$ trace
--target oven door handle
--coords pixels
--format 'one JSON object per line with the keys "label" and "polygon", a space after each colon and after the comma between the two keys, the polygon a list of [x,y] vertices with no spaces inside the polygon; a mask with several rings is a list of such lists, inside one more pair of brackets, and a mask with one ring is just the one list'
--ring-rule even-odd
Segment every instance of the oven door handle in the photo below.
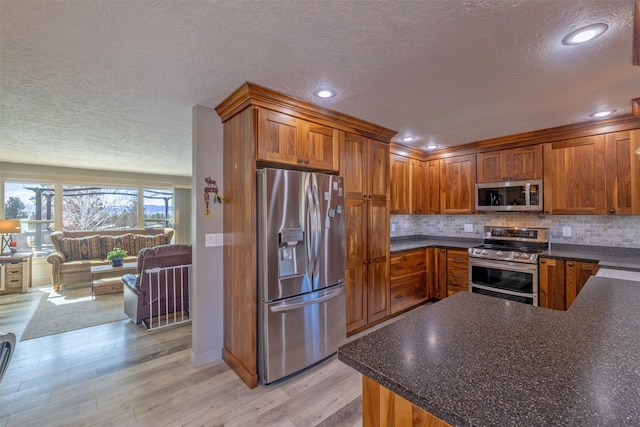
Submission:
{"label": "oven door handle", "polygon": [[538,271],[538,264],[526,264],[508,261],[496,261],[482,260],[470,257],[469,260],[469,268],[474,266],[511,271],[529,273],[534,273]]}

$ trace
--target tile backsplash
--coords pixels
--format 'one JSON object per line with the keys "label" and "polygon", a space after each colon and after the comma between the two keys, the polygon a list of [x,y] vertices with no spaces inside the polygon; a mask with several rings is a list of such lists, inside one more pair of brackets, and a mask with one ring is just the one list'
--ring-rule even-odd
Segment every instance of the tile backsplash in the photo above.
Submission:
{"label": "tile backsplash", "polygon": [[[640,248],[640,215],[628,216],[544,215],[521,212],[515,213],[495,213],[480,215],[391,215],[391,237],[396,237],[410,235],[422,235],[473,238],[482,239],[482,233],[484,225],[548,228],[550,232],[550,243],[619,247]],[[563,236],[563,230],[567,226],[570,230],[571,236]],[[473,232],[465,232],[465,225],[472,226]]]}

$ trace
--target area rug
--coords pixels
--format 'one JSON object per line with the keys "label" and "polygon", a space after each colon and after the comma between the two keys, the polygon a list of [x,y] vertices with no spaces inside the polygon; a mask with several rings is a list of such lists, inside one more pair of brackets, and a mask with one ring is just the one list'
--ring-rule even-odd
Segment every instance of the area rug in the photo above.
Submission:
{"label": "area rug", "polygon": [[127,319],[124,313],[123,294],[119,293],[100,295],[92,299],[90,287],[85,287],[66,289],[55,292],[52,287],[40,287],[35,291],[44,293],[39,304],[21,336],[20,341],[41,337]]}

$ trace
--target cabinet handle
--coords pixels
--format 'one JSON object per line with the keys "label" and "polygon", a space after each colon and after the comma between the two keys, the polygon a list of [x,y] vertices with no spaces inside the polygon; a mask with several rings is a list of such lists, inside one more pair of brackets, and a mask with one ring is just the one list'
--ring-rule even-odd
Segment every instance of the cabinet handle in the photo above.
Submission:
{"label": "cabinet handle", "polygon": [[459,275],[454,275],[453,278],[457,278],[458,279],[464,277]]}
{"label": "cabinet handle", "polygon": [[611,214],[614,214],[616,212],[614,211],[616,210],[613,209],[609,210],[610,215]]}
{"label": "cabinet handle", "polygon": [[568,265],[569,267],[573,267],[575,265],[573,263],[569,263]]}
{"label": "cabinet handle", "polygon": [[547,214],[548,214],[551,212],[548,210],[543,211]]}
{"label": "cabinet handle", "polygon": [[455,261],[462,261],[463,259],[459,257],[457,257],[452,259]]}
{"label": "cabinet handle", "polygon": [[507,177],[511,180],[513,179],[513,176],[511,176]]}
{"label": "cabinet handle", "polygon": [[504,176],[503,175],[502,180],[507,180],[507,178],[508,177]]}
{"label": "cabinet handle", "polygon": [[297,161],[299,163],[303,163],[303,159],[302,158],[298,158]]}
{"label": "cabinet handle", "polygon": [[547,262],[544,260],[540,260],[540,263],[544,264]]}
{"label": "cabinet handle", "polygon": [[307,159],[303,162],[306,164],[309,164],[310,163],[309,159]]}

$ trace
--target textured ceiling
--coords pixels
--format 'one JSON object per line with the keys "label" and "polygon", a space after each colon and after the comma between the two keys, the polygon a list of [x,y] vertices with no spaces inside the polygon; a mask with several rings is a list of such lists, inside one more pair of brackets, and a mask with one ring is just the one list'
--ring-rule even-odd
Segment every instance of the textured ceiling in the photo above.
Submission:
{"label": "textured ceiling", "polygon": [[[191,109],[196,104],[214,107],[246,80],[398,131],[418,137],[413,145],[419,149],[432,142],[446,146],[589,120],[589,114],[602,107],[618,109],[617,115],[631,112],[631,99],[640,96],[640,68],[631,66],[633,14],[633,0],[470,0],[370,1],[128,1],[0,0],[0,161],[183,175],[191,175]],[[568,32],[596,21],[608,24],[610,29],[600,38],[579,46],[564,46],[559,42]],[[313,100],[312,91],[322,83],[336,88],[339,96],[329,101]]]}

